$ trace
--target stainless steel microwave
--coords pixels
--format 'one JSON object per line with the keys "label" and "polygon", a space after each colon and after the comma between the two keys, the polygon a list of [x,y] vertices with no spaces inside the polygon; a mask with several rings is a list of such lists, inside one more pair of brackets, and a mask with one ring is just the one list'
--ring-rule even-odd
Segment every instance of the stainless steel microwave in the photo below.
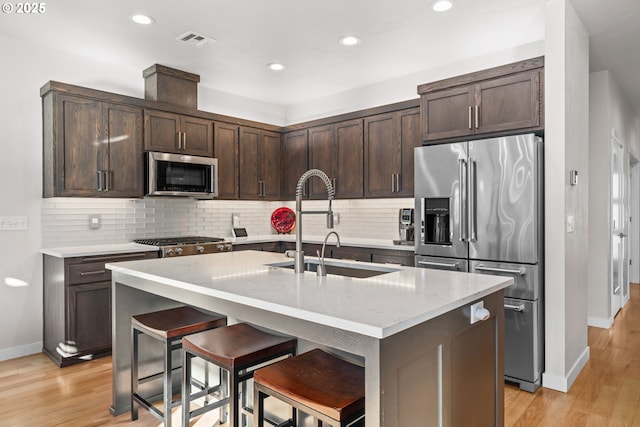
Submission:
{"label": "stainless steel microwave", "polygon": [[201,199],[210,199],[218,196],[218,166],[217,159],[204,157],[156,152],[148,152],[145,160],[146,178],[146,196],[167,196],[190,197]]}

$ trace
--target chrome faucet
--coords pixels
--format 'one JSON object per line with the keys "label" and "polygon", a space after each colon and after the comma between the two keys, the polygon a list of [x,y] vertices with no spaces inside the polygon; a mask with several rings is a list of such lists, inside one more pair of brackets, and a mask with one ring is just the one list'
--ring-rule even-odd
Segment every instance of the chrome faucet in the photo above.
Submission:
{"label": "chrome faucet", "polygon": [[[333,222],[332,201],[334,197],[334,190],[330,180],[326,174],[322,171],[317,169],[310,169],[301,175],[296,187],[296,246],[294,262],[295,273],[304,273],[304,253],[302,249],[302,214],[327,214],[327,228],[333,229]],[[329,205],[327,211],[302,211],[302,196],[304,183],[312,176],[316,176],[322,179],[327,188]]]}
{"label": "chrome faucet", "polygon": [[340,238],[337,232],[331,230],[326,236],[324,240],[322,248],[322,252],[318,251],[317,250],[317,254],[319,259],[319,263],[317,269],[317,276],[326,276],[327,275],[324,259],[325,261],[325,249],[329,236],[333,234],[336,236],[337,240],[336,247],[340,247]]}

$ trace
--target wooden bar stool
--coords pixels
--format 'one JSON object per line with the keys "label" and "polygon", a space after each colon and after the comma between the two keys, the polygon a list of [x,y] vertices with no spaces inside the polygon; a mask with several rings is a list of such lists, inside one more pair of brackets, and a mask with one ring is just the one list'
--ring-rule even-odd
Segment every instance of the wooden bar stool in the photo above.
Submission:
{"label": "wooden bar stool", "polygon": [[[246,407],[246,381],[252,378],[256,366],[272,361],[285,356],[294,356],[296,352],[297,340],[294,338],[278,336],[264,332],[244,323],[239,323],[233,325],[194,334],[184,338],[182,350],[183,358],[183,384],[182,388],[183,426],[188,426],[191,418],[214,409],[228,405],[228,412],[231,419],[230,427],[240,427],[240,412],[252,413],[252,410]],[[190,405],[192,398],[189,385],[191,377],[191,361],[192,357],[198,357],[227,371],[228,379],[222,399],[191,411]],[[226,413],[222,409],[220,419],[222,423],[226,422]],[[238,407],[240,393],[242,398],[242,404]],[[242,384],[242,394],[237,387]]]}
{"label": "wooden bar stool", "polygon": [[[263,427],[264,415],[264,400],[270,396],[275,397],[297,409],[314,417],[314,426],[322,427],[326,423],[334,427],[344,427],[350,425],[364,425],[365,389],[364,368],[353,364],[319,349],[315,349],[286,360],[281,361],[255,371],[254,376],[254,427]],[[277,427],[296,426],[296,416],[286,422]]]}
{"label": "wooden bar stool", "polygon": [[[207,314],[187,306],[132,316],[132,349],[131,372],[131,417],[132,421],[138,420],[138,406],[148,410],[168,427],[171,427],[171,409],[180,404],[180,400],[173,401],[172,370],[172,351],[181,348],[182,344],[181,339],[187,335],[226,325],[227,321],[225,316],[214,314]],[[155,378],[158,375],[152,375],[146,378],[138,378],[138,342],[141,332],[162,342],[164,351],[163,390],[162,398],[164,411],[160,411],[146,398],[138,394],[139,384],[143,381]]]}

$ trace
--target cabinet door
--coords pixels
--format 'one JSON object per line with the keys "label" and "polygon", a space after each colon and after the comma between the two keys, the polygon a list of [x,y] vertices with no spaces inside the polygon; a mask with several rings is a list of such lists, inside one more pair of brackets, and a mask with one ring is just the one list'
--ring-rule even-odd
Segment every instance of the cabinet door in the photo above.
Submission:
{"label": "cabinet door", "polygon": [[101,196],[114,197],[142,197],[144,190],[143,161],[142,110],[126,106],[113,104],[105,104],[104,111],[105,135],[108,142],[108,158],[104,163],[106,191],[101,192]]}
{"label": "cabinet door", "polygon": [[241,199],[259,199],[260,189],[258,167],[258,157],[260,137],[260,131],[256,129],[250,128],[240,127],[239,134],[239,195]]}
{"label": "cabinet door", "polygon": [[363,179],[364,160],[363,135],[363,121],[359,119],[335,124],[335,128],[337,155],[337,167],[335,173],[335,186],[336,198],[359,198],[363,197],[364,186]]}
{"label": "cabinet door", "polygon": [[[366,248],[350,247],[345,247],[343,246],[339,247],[331,246],[331,257],[338,259],[345,259],[358,261],[365,262],[372,262],[372,255],[371,250]],[[325,256],[327,256],[327,252],[325,252]],[[327,251],[328,247],[324,250]]]}
{"label": "cabinet door", "polygon": [[94,100],[64,95],[60,95],[55,102],[54,109],[55,180],[56,196],[97,196],[97,172],[102,165],[98,165],[102,147],[102,103]]}
{"label": "cabinet door", "polygon": [[259,150],[260,155],[259,172],[262,183],[262,191],[261,198],[268,200],[280,200],[280,194],[281,149],[280,134],[273,132],[261,131],[260,136],[260,142]]}
{"label": "cabinet door", "polygon": [[398,187],[396,190],[396,196],[401,197],[413,197],[414,193],[414,148],[421,146],[420,131],[420,113],[418,108],[399,112],[400,127],[401,167],[399,172]]}
{"label": "cabinet door", "polygon": [[181,116],[180,127],[182,134],[182,144],[180,152],[186,154],[197,156],[209,157],[213,157],[213,123],[209,120],[187,116]]}
{"label": "cabinet door", "polygon": [[[314,127],[309,129],[309,168],[323,170],[331,180],[336,179],[335,170],[337,162],[337,154],[335,138],[335,125],[326,125],[324,126]],[[325,185],[319,177],[311,177],[308,182],[309,194],[311,199],[327,199],[327,190]]]}
{"label": "cabinet door", "polygon": [[394,196],[398,181],[397,175],[400,171],[400,159],[399,126],[397,113],[388,113],[365,118],[364,122],[365,130],[365,177],[364,181],[366,197],[385,197]]}
{"label": "cabinet door", "polygon": [[[286,200],[295,200],[296,186],[300,177],[308,168],[308,155],[309,157],[307,129],[288,133],[283,136],[283,180],[282,197]],[[307,196],[308,182],[303,188],[303,197]]]}
{"label": "cabinet door", "polygon": [[87,284],[68,286],[68,328],[67,335],[69,342],[75,342],[78,352],[84,352],[100,350],[111,346],[111,282],[98,282]]}
{"label": "cabinet door", "polygon": [[479,105],[477,131],[483,133],[496,132],[513,129],[522,129],[540,126],[539,88],[540,82],[540,70],[534,70],[505,77],[485,81],[477,84],[476,104]]}
{"label": "cabinet door", "polygon": [[473,85],[469,85],[425,94],[421,97],[422,118],[423,122],[422,133],[422,139],[425,141],[442,139],[470,135],[474,133],[473,121],[474,117],[473,107],[475,104],[475,93]]}
{"label": "cabinet door", "polygon": [[145,150],[150,151],[155,151],[171,153],[179,153],[178,136],[180,129],[180,115],[152,110],[145,110],[144,122],[145,130],[144,138],[145,140]]}
{"label": "cabinet door", "polygon": [[218,182],[219,198],[224,199],[235,199],[239,198],[238,187],[238,126],[221,123],[215,123],[214,153],[214,157],[218,159]]}

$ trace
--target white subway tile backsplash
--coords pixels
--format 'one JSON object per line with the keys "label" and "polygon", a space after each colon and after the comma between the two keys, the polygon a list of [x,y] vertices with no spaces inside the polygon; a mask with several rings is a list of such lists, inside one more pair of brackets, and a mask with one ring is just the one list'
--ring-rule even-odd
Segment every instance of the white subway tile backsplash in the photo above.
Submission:
{"label": "white subway tile backsplash", "polygon": [[[249,235],[261,235],[276,234],[270,223],[271,214],[277,207],[287,206],[295,210],[295,202],[231,201],[220,200],[200,201],[185,199],[158,199],[152,198],[137,200],[113,199],[43,198],[42,210],[43,242],[45,247],[127,242],[139,238],[186,235],[198,235],[231,237],[232,213],[240,214],[240,226],[247,228]],[[332,209],[339,214],[339,223],[335,227],[336,231],[346,237],[367,237],[385,239],[394,239],[398,237],[398,208],[413,206],[413,199],[357,199],[351,200],[333,200]],[[325,215],[305,215],[303,221],[303,235],[323,235],[327,233]],[[327,200],[305,200],[303,204],[303,210],[327,210]],[[97,229],[88,229],[88,215],[101,215],[101,226]]]}

